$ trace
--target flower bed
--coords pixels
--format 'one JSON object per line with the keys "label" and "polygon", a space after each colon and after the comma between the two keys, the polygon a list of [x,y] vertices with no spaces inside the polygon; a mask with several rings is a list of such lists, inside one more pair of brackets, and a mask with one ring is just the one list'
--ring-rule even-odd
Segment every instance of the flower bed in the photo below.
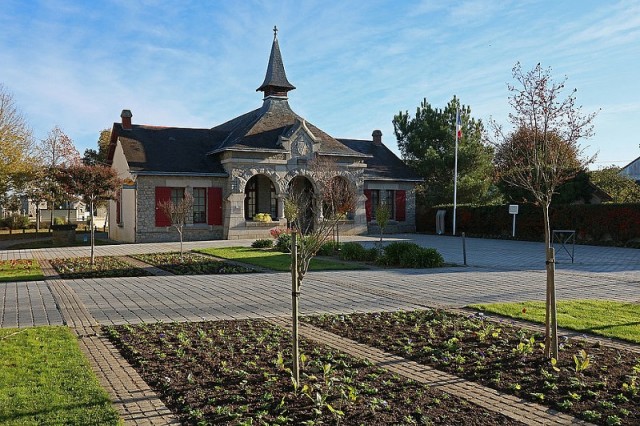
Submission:
{"label": "flower bed", "polygon": [[558,361],[554,364],[544,358],[540,335],[502,323],[493,322],[476,315],[465,317],[439,310],[345,315],[328,315],[303,319],[334,333],[412,360],[553,408],[595,423],[611,425],[640,423],[640,354],[611,348],[579,340],[567,340],[562,343]]}
{"label": "flower bed", "polygon": [[159,253],[135,255],[132,257],[177,275],[225,274],[257,272],[250,268],[231,264],[194,253],[185,253],[181,256],[179,252],[174,252],[170,253]]}
{"label": "flower bed", "polygon": [[108,327],[104,331],[152,388],[158,392],[165,403],[179,418],[183,424],[231,424],[235,425],[264,424],[337,424],[352,425],[423,424],[510,425],[519,423],[443,392],[390,373],[367,362],[317,344],[301,341],[301,384],[294,386],[288,366],[290,362],[290,334],[281,328],[262,321],[221,321],[217,322],[127,325]]}
{"label": "flower bed", "polygon": [[50,262],[53,267],[63,279],[90,278],[121,277],[125,277],[146,276],[151,274],[143,269],[134,267],[116,257],[105,256],[105,257],[95,257],[95,264],[91,266],[89,257],[51,259]]}

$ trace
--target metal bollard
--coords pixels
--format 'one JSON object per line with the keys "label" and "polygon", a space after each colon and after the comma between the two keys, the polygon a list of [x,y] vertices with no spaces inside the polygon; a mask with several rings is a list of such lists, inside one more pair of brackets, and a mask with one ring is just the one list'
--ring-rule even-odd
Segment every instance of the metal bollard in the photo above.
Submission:
{"label": "metal bollard", "polygon": [[462,232],[462,239],[463,253],[463,257],[464,265],[467,266],[466,246],[465,236],[465,232]]}

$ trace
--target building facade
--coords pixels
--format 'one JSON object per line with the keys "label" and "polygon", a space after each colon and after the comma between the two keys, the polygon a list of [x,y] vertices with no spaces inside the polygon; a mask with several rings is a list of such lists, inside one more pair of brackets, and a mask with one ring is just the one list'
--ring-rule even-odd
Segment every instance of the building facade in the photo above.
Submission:
{"label": "building facade", "polygon": [[[184,229],[184,240],[267,238],[272,227],[285,227],[284,201],[289,191],[308,191],[319,199],[318,175],[314,175],[312,163],[319,160],[331,162],[336,178],[344,179],[357,193],[357,205],[340,224],[340,234],[360,234],[375,230],[375,207],[383,203],[391,207],[392,217],[389,229],[398,232],[415,232],[415,186],[421,180],[383,144],[381,131],[373,131],[372,140],[336,139],[294,112],[288,103],[288,93],[296,88],[287,80],[277,37],[274,37],[265,79],[257,90],[264,93],[262,107],[211,128],[203,129],[164,127],[133,124],[131,110],[122,110],[120,122],[113,123],[108,161],[124,182],[109,210],[109,234],[112,239],[125,242],[175,241],[178,233],[170,230],[171,221],[159,206],[169,200],[177,202],[187,193],[193,195],[193,206]],[[270,221],[256,220],[260,213],[269,215]],[[320,208],[311,220],[322,220]]]}

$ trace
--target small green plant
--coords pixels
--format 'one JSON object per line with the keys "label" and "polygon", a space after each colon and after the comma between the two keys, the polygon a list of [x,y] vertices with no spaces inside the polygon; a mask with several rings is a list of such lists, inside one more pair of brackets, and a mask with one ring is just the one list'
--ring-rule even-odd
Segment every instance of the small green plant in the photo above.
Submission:
{"label": "small green plant", "polygon": [[606,418],[606,424],[609,426],[615,426],[623,424],[621,418],[616,415],[611,415]]}
{"label": "small green plant", "polygon": [[573,358],[575,365],[575,373],[579,373],[585,370],[589,367],[590,363],[590,359],[587,353],[583,348],[578,354],[579,355],[574,355]]}
{"label": "small green plant", "polygon": [[523,357],[533,353],[533,349],[535,344],[535,337],[532,336],[527,340],[523,342],[519,342],[517,346],[511,350],[513,353]]}
{"label": "small green plant", "polygon": [[269,239],[259,239],[254,241],[251,245],[252,248],[271,248],[273,245],[273,240]]}
{"label": "small green plant", "polygon": [[367,251],[361,244],[354,242],[347,242],[342,245],[340,254],[340,258],[344,260],[353,261],[362,261],[366,260],[366,255]]}
{"label": "small green plant", "polygon": [[585,420],[590,421],[596,421],[600,419],[601,418],[601,414],[599,412],[591,410],[586,410],[582,412],[582,416]]}

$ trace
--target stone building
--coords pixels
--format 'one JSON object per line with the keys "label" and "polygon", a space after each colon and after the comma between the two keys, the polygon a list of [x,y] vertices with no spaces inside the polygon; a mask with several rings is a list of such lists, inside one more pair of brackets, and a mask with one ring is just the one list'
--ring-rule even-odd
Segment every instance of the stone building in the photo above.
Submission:
{"label": "stone building", "polygon": [[[287,79],[277,38],[275,34],[264,81],[257,90],[264,94],[261,107],[217,126],[203,129],[167,127],[132,124],[132,111],[122,110],[120,122],[113,124],[108,161],[125,182],[110,207],[109,238],[126,242],[170,241],[177,239],[177,234],[169,229],[170,221],[159,208],[159,203],[168,200],[179,201],[187,191],[193,195],[194,206],[184,229],[185,240],[265,238],[274,226],[285,227],[284,198],[290,190],[305,190],[320,196],[310,163],[314,159],[329,160],[336,166],[336,176],[347,181],[357,191],[357,206],[340,224],[340,234],[366,233],[375,227],[375,208],[382,203],[389,205],[392,211],[391,231],[410,232],[415,230],[415,186],[420,180],[401,160],[382,143],[382,133],[377,130],[372,133],[372,140],[336,139],[292,111],[288,101],[288,93],[296,88]],[[272,220],[268,222],[254,220],[259,213],[268,213]],[[316,211],[314,220],[320,220]]]}

